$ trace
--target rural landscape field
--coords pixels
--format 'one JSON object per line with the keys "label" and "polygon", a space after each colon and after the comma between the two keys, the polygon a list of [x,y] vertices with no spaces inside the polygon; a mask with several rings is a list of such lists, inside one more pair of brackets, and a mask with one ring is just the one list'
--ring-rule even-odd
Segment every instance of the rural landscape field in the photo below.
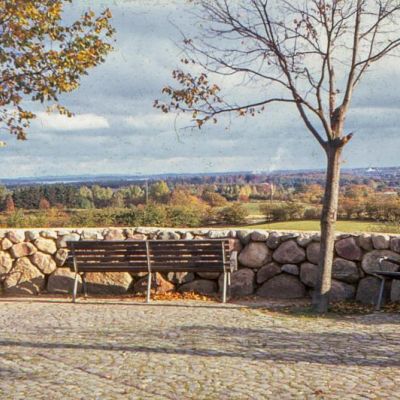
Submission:
{"label": "rural landscape field", "polygon": [[[186,228],[211,226],[217,228],[236,227],[254,229],[316,231],[320,229],[319,221],[322,207],[324,175],[317,171],[282,172],[271,173],[239,173],[192,176],[167,176],[162,179],[150,176],[146,178],[129,177],[87,178],[79,182],[47,182],[15,180],[0,187],[0,227],[70,227],[141,226]],[[343,232],[377,232],[400,233],[400,199],[399,195],[400,179],[400,169],[392,168],[379,170],[366,169],[343,172],[340,196],[341,200],[338,215],[337,230]]]}

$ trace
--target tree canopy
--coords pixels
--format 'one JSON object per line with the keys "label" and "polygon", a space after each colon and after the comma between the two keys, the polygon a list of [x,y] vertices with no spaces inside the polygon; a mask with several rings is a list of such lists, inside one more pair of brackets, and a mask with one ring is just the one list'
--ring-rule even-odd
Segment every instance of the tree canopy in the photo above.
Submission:
{"label": "tree canopy", "polygon": [[24,100],[43,102],[52,110],[71,116],[71,112],[61,105],[58,98],[61,93],[69,92],[79,87],[81,76],[87,74],[87,70],[103,62],[106,56],[112,49],[111,41],[114,31],[110,23],[111,13],[108,8],[99,15],[88,9],[79,19],[69,24],[64,22],[63,15],[66,4],[73,0],[0,0],[0,129],[7,131],[21,140],[26,139],[27,131],[31,120],[35,118],[35,113],[24,104]]}

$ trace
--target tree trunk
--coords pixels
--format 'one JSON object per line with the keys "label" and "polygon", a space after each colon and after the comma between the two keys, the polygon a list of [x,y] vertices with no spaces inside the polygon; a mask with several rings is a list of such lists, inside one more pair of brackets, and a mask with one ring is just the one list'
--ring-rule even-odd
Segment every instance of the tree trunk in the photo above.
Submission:
{"label": "tree trunk", "polygon": [[335,226],[337,218],[340,176],[342,146],[334,141],[327,143],[326,151],[327,159],[327,171],[323,207],[321,218],[321,242],[317,284],[313,299],[313,306],[315,311],[319,313],[324,313],[328,311],[328,307],[329,295],[331,287],[331,281],[332,267],[334,252]]}

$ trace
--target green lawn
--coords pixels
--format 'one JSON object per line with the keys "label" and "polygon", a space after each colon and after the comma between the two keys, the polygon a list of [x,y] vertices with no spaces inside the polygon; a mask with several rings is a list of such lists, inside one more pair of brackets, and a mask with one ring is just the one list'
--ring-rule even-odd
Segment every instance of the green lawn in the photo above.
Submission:
{"label": "green lawn", "polygon": [[[375,232],[373,231],[381,232],[400,233],[400,226],[386,226],[382,223],[359,221],[337,221],[336,230],[342,232],[354,233],[357,232]],[[294,221],[270,223],[266,223],[241,227],[244,229],[256,229],[279,230],[311,231],[319,231],[320,229],[319,221],[315,220],[304,220],[300,221]]]}

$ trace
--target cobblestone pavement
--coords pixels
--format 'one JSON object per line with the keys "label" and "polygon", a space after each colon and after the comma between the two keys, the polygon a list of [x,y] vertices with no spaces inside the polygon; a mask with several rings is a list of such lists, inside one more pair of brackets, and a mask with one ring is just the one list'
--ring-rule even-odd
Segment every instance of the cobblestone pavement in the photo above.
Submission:
{"label": "cobblestone pavement", "polygon": [[130,301],[90,300],[72,304],[65,299],[0,299],[0,399],[219,399],[400,399],[400,316],[395,314],[375,314],[334,319],[290,316],[232,304],[224,305],[211,302],[158,302],[148,305]]}

